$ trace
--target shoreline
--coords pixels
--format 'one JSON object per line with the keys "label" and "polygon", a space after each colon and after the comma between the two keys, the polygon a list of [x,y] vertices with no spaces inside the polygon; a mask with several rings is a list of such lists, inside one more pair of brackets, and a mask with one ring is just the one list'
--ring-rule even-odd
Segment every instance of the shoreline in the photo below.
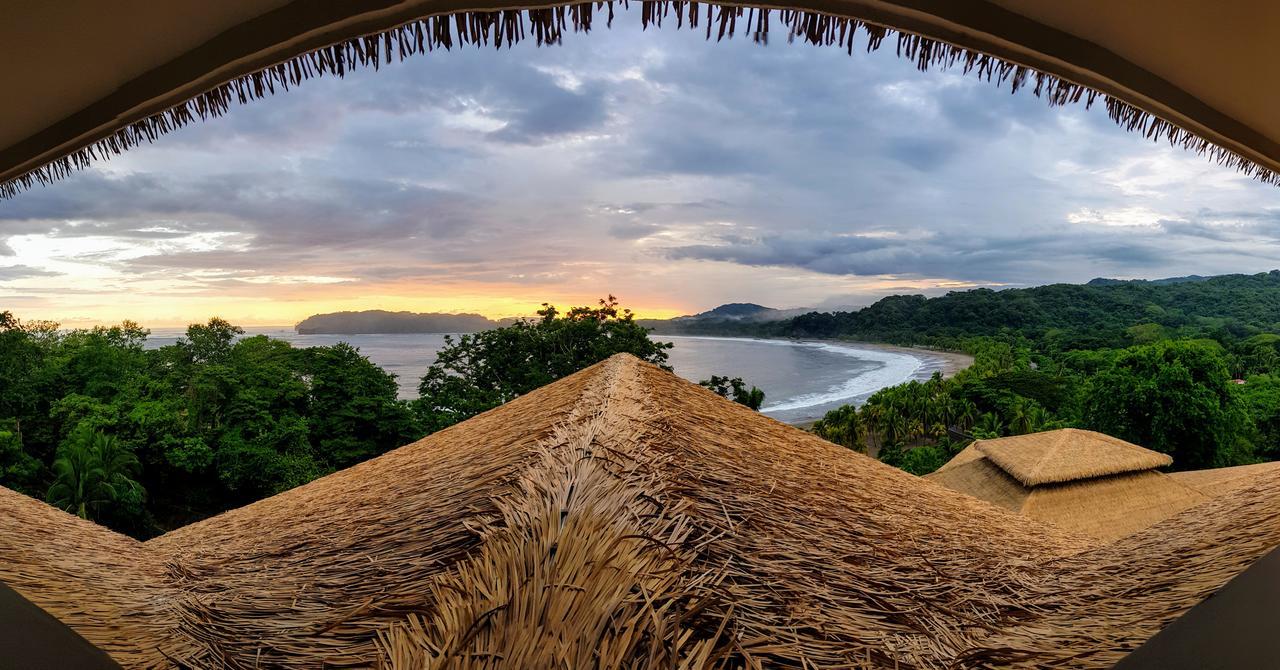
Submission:
{"label": "shoreline", "polygon": [[907,355],[916,358],[923,366],[933,363],[938,364],[936,369],[941,370],[944,378],[951,378],[960,371],[969,367],[974,363],[974,357],[965,353],[918,346],[906,346],[864,341],[832,338],[801,338],[710,335],[665,334],[656,336],[657,340],[663,337],[676,337],[692,339],[725,340],[752,340],[764,342],[812,344],[841,346],[852,349],[862,349]]}
{"label": "shoreline", "polygon": [[951,378],[960,371],[969,367],[974,363],[974,357],[966,353],[923,347],[894,345],[853,340],[829,339],[796,340],[799,341],[808,341],[832,344],[842,344],[854,347],[860,347],[895,353],[900,353],[920,357],[931,357],[941,362],[940,368],[944,378]]}
{"label": "shoreline", "polygon": [[[879,383],[864,391],[851,392],[847,397],[826,399],[818,397],[824,394],[811,393],[784,400],[781,405],[767,405],[760,410],[783,422],[803,428],[818,420],[826,412],[818,408],[826,405],[828,411],[838,404],[859,404],[879,389],[916,381],[925,381],[938,372],[945,378],[950,378],[973,363],[973,357],[964,353],[921,347],[911,347],[833,338],[794,338],[699,335],[666,335],[674,339],[742,341],[778,346],[816,347],[867,360],[880,361],[884,367]],[[860,375],[848,378],[849,383],[864,379],[871,382]],[[887,372],[890,378],[882,377]],[[893,360],[902,361],[894,365]],[[911,369],[903,369],[904,364]]]}

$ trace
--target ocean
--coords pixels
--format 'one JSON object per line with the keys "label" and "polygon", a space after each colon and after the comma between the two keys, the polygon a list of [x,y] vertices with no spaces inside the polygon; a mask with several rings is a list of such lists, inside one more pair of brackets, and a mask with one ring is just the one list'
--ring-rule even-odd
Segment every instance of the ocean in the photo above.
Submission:
{"label": "ocean", "polygon": [[[765,391],[766,399],[762,411],[773,418],[790,423],[803,423],[821,418],[824,413],[846,403],[861,403],[878,389],[916,379],[927,379],[933,372],[942,368],[942,361],[925,353],[909,354],[844,343],[689,336],[655,336],[658,340],[674,342],[669,361],[677,374],[694,382],[717,375],[741,378]],[[329,345],[342,341],[349,342],[375,363],[397,376],[402,398],[415,398],[418,381],[445,341],[442,334],[333,335],[300,335],[288,328],[245,329],[248,335],[262,334],[288,341],[299,347]],[[185,329],[154,328],[146,346],[153,348],[175,343],[183,334]]]}

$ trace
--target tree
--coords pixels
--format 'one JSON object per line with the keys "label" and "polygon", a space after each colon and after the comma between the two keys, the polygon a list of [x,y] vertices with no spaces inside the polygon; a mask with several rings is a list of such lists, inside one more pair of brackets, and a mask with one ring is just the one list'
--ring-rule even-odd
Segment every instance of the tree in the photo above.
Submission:
{"label": "tree", "polygon": [[53,465],[55,478],[46,495],[46,500],[51,504],[86,519],[92,520],[105,512],[110,513],[109,506],[140,502],[143,494],[141,487],[134,479],[140,464],[133,453],[122,447],[114,437],[83,428],[76,431],[62,447]]}
{"label": "tree", "polygon": [[193,324],[188,327],[185,338],[178,341],[178,346],[189,354],[193,362],[220,362],[230,355],[231,347],[236,338],[244,334],[244,330],[221,318],[213,317],[205,325]]}
{"label": "tree", "polygon": [[1251,440],[1255,450],[1255,456],[1268,460],[1280,460],[1280,375],[1258,375],[1249,377],[1246,384],[1235,388],[1240,400],[1244,404],[1253,420],[1253,434]]}
{"label": "tree", "polygon": [[924,445],[907,450],[899,457],[897,466],[909,473],[921,476],[934,472],[949,460],[950,454],[943,446],[931,445]]}
{"label": "tree", "polygon": [[417,437],[408,403],[397,399],[398,389],[395,376],[378,367],[347,342],[327,347],[316,347],[305,351],[303,365],[309,385],[310,438],[318,458],[330,468],[341,469],[408,443]]}
{"label": "tree", "polygon": [[999,437],[1003,435],[1005,431],[1005,426],[998,415],[991,413],[984,413],[973,426],[971,430],[974,436],[983,439],[989,439]]}
{"label": "tree", "polygon": [[976,405],[971,401],[964,399],[956,398],[952,400],[953,406],[953,414],[956,424],[963,430],[968,430],[972,428],[979,417],[980,413]]}
{"label": "tree", "polygon": [[19,434],[13,429],[12,422],[7,426],[0,422],[0,485],[23,493],[32,493],[41,471],[41,463],[25,451]]}
{"label": "tree", "polygon": [[1177,469],[1195,469],[1234,464],[1248,459],[1248,448],[1244,441],[1248,428],[1248,417],[1232,391],[1224,352],[1216,342],[1198,341],[1165,341],[1126,349],[1118,355],[1112,367],[1091,380],[1085,400],[1085,423],[1087,427],[1171,455]]}
{"label": "tree", "polygon": [[544,303],[537,320],[519,320],[513,325],[461,336],[456,340],[449,336],[419,385],[419,398],[413,405],[423,430],[428,433],[450,426],[619,353],[629,353],[667,370],[667,351],[672,345],[650,339],[648,330],[636,322],[630,310],[619,310],[617,299],[610,295],[595,307],[576,307],[562,315],[554,306]]}
{"label": "tree", "polygon": [[741,377],[731,378],[724,376],[713,376],[709,379],[700,381],[700,385],[715,392],[722,397],[729,398],[737,403],[758,411],[765,400],[765,393],[753,385],[748,389],[747,385]]}
{"label": "tree", "polygon": [[862,453],[866,453],[866,443],[865,430],[857,409],[854,405],[844,405],[826,413],[812,428],[813,433],[831,442]]}

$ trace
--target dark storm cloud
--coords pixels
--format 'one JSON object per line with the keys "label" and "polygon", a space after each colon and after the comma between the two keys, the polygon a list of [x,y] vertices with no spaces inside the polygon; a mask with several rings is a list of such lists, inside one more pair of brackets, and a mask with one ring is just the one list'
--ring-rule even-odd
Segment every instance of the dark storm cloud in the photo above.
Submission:
{"label": "dark storm cloud", "polygon": [[[246,173],[219,175],[194,181],[172,178],[161,182],[145,174],[110,180],[89,172],[76,178],[76,189],[37,191],[14,201],[22,205],[0,214],[0,224],[8,230],[9,222],[72,220],[47,230],[52,234],[65,237],[96,235],[131,238],[162,239],[181,237],[192,232],[211,231],[252,233],[261,245],[311,245],[323,247],[403,239],[417,234],[448,238],[467,225],[467,208],[476,204],[475,198],[442,190],[385,180],[310,178],[288,173]],[[34,232],[35,226],[25,225],[23,232]],[[69,197],[72,193],[89,197]]]}
{"label": "dark storm cloud", "polygon": [[[908,277],[945,277],[979,283],[1043,284],[1060,266],[1069,265],[1092,276],[1117,272],[1146,271],[1168,262],[1170,253],[1179,253],[1177,248],[1152,239],[1130,240],[1131,232],[1102,231],[1090,232],[1076,230],[1030,237],[988,237],[981,239],[942,233],[919,239],[807,236],[772,236],[755,239],[725,241],[719,244],[678,246],[666,251],[671,258],[721,261],[759,267],[793,267],[830,275],[890,275]],[[1202,247],[1183,249],[1183,254],[1221,251]]]}

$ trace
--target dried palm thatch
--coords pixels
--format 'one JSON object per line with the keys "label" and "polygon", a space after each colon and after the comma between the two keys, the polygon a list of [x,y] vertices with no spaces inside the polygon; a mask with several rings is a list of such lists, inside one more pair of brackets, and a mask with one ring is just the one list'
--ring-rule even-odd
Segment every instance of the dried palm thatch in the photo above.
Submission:
{"label": "dried palm thatch", "polygon": [[[977,449],[970,445],[943,467],[925,477],[954,490],[969,495],[1015,513],[1021,514],[1032,491],[982,455]],[[959,463],[955,461],[966,454],[970,456],[978,456]]]}
{"label": "dried palm thatch", "polygon": [[[889,467],[748,410],[627,356],[618,357],[386,456],[140,545],[10,493],[0,520],[15,532],[42,524],[68,536],[55,547],[31,549],[22,534],[0,533],[0,578],[18,589],[129,666],[250,667],[899,667],[1107,667],[1280,541],[1280,510],[1268,499],[1280,491],[1280,471],[1260,475],[1236,495],[1220,498],[1109,545],[1007,511]],[[120,610],[135,630],[119,629]]]}
{"label": "dried palm thatch", "polygon": [[954,490],[979,498],[1012,512],[1056,525],[1069,531],[1108,541],[1125,536],[1207,500],[1201,492],[1153,469],[1172,463],[1170,457],[1097,432],[1064,429],[1011,437],[976,441],[928,478]]}
{"label": "dried palm thatch", "polygon": [[1065,529],[1110,541],[1149,526],[1208,499],[1205,495],[1174,480],[1165,474],[1153,471],[1144,471],[1036,487],[1032,489],[1022,508],[1021,513],[1036,519],[1054,524]]}
{"label": "dried palm thatch", "polygon": [[[611,26],[617,8],[629,9],[631,2],[610,0],[578,3],[531,3],[530,8],[428,13],[397,26],[341,41],[234,78],[166,110],[132,121],[105,137],[0,184],[0,199],[10,197],[38,183],[47,184],[112,156],[200,120],[223,115],[233,106],[295,87],[316,76],[343,76],[350,70],[379,66],[435,50],[472,45],[502,48],[530,38],[540,45],[561,43],[566,32],[590,32],[598,12],[606,14],[605,26]],[[767,42],[771,33],[782,33],[787,39],[841,48],[852,54],[856,46],[870,52],[890,41],[900,56],[914,61],[920,70],[954,68],[1016,91],[1026,88],[1052,105],[1103,102],[1111,119],[1128,130],[1200,153],[1266,183],[1280,184],[1280,175],[1226,147],[1219,146],[1167,120],[1116,97],[1095,90],[1084,85],[989,54],[870,22],[851,15],[727,2],[702,3],[679,0],[645,0],[640,3],[640,20],[645,28],[665,25],[704,31],[706,39],[719,41],[743,32],[759,43]]]}
{"label": "dried palm thatch", "polygon": [[1098,432],[1068,428],[994,439],[977,441],[972,446],[1010,475],[1026,486],[1067,482],[1096,477],[1148,470],[1171,465],[1171,457]]}
{"label": "dried palm thatch", "polygon": [[0,580],[72,628],[126,667],[163,667],[166,653],[182,656],[192,655],[198,647],[177,634],[170,602],[179,596],[169,582],[164,562],[139,542],[0,486]]}
{"label": "dried palm thatch", "polygon": [[1280,462],[1269,462],[1257,464],[1204,470],[1174,472],[1169,475],[1173,479],[1202,493],[1207,496],[1216,497],[1250,483],[1253,479],[1280,468]]}

